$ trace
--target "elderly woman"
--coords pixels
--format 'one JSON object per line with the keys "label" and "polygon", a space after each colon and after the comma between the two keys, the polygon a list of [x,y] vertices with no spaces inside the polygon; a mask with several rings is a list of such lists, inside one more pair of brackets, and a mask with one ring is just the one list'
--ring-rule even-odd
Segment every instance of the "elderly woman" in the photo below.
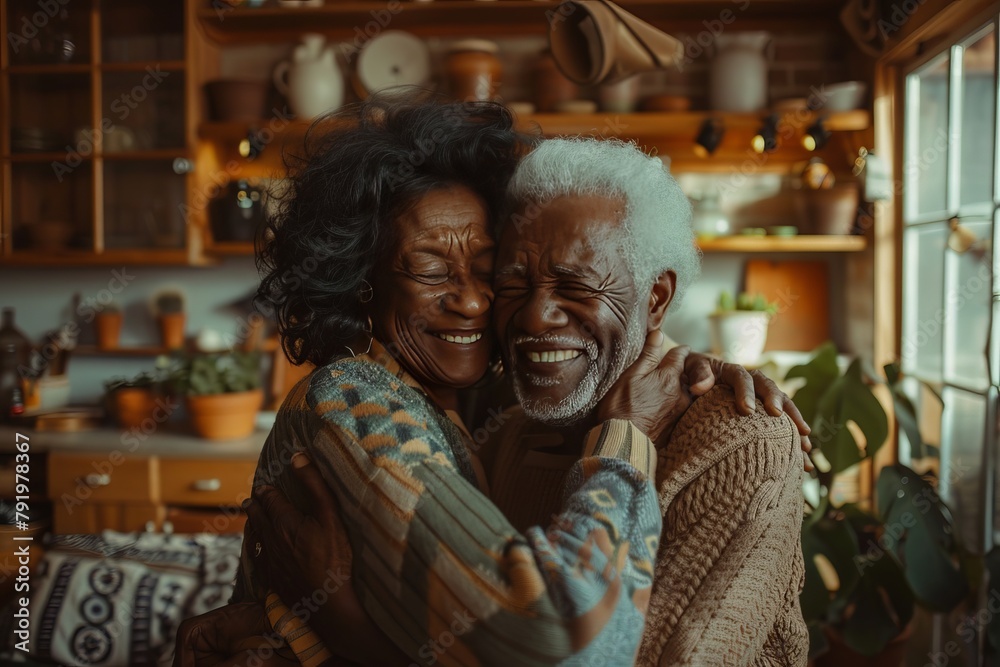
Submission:
{"label": "elderly woman", "polygon": [[[494,240],[492,234],[506,182],[530,142],[513,131],[512,117],[501,105],[441,105],[375,100],[361,106],[355,122],[324,129],[318,146],[291,174],[291,188],[271,222],[259,261],[265,273],[258,295],[274,309],[288,357],[320,367],[290,392],[262,452],[255,485],[274,485],[303,513],[312,501],[295,470],[306,452],[334,496],[351,545],[334,545],[332,551],[354,551],[352,585],[366,614],[404,655],[382,641],[380,663],[403,657],[429,663],[447,647],[448,662],[467,664],[589,664],[593,656],[619,655],[630,663],[641,636],[662,520],[651,481],[656,459],[652,443],[661,432],[641,433],[627,419],[610,419],[588,432],[566,486],[561,510],[548,525],[517,531],[486,497],[485,477],[474,453],[477,448],[458,414],[460,391],[482,380],[495,356],[490,324]],[[249,530],[234,602],[266,601],[270,625],[285,637],[302,664],[321,664],[330,649],[347,659],[371,659],[373,646],[358,647],[358,625],[331,620],[330,606],[314,600],[307,614],[322,643],[295,617],[295,600],[268,597],[268,588],[289,589],[264,580],[255,563],[269,547]],[[668,361],[674,369],[660,408],[659,429],[668,430],[678,416],[673,409],[685,397],[680,381],[685,352],[674,352]],[[341,587],[337,572],[306,583],[305,590],[331,593]],[[264,553],[272,561],[309,562],[317,541],[293,557]],[[705,365],[686,371],[694,379],[703,377]]]}

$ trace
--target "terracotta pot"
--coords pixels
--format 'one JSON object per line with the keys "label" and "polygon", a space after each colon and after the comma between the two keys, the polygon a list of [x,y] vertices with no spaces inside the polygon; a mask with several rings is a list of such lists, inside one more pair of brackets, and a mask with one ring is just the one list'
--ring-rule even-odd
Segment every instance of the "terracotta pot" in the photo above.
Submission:
{"label": "terracotta pot", "polygon": [[164,347],[169,350],[175,350],[183,348],[185,337],[185,312],[163,314],[158,317],[161,333],[161,340]]}
{"label": "terracotta pot", "polygon": [[498,50],[496,44],[485,40],[463,40],[453,45],[447,57],[445,68],[453,98],[464,101],[490,101],[494,99],[499,89],[502,72],[502,65],[496,54]]}
{"label": "terracotta pot", "polygon": [[221,440],[241,438],[253,432],[257,413],[263,401],[263,391],[259,389],[251,391],[187,397],[187,407],[193,428],[199,436],[212,440]]}
{"label": "terracotta pot", "polygon": [[580,89],[578,85],[566,78],[558,68],[549,51],[543,51],[532,70],[532,77],[534,100],[538,111],[544,113],[554,112],[559,103],[579,99]]}
{"label": "terracotta pot", "polygon": [[858,214],[859,198],[858,187],[853,183],[836,184],[833,188],[819,189],[805,189],[797,192],[796,204],[799,210],[800,228],[814,234],[837,235],[851,235]]}
{"label": "terracotta pot", "polygon": [[853,667],[901,667],[906,653],[907,643],[911,635],[911,629],[909,625],[905,630],[885,647],[882,652],[874,656],[865,656],[858,653],[846,644],[838,631],[827,627],[823,629],[829,645],[829,650],[815,660],[815,667],[840,667],[847,664]]}
{"label": "terracotta pot", "polygon": [[146,419],[152,418],[153,412],[157,406],[154,393],[150,388],[120,388],[112,394],[112,405],[117,423],[123,429],[130,429],[134,427],[140,427]]}
{"label": "terracotta pot", "polygon": [[105,350],[118,348],[123,319],[123,314],[119,311],[104,311],[97,314],[95,318],[95,324],[97,339],[97,345],[99,349]]}

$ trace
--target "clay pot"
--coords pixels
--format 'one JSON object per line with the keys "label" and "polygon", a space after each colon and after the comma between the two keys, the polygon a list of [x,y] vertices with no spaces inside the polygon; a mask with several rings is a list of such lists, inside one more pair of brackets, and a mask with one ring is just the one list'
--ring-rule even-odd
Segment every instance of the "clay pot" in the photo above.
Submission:
{"label": "clay pot", "polygon": [[160,327],[162,345],[168,350],[175,350],[183,348],[185,337],[185,312],[178,312],[176,313],[167,313],[159,315],[158,319]]}
{"label": "clay pot", "polygon": [[838,184],[831,188],[819,189],[805,189],[797,192],[796,202],[800,219],[799,228],[813,234],[838,235],[851,235],[858,213],[859,199],[858,187],[853,183]]}
{"label": "clay pot", "polygon": [[114,349],[118,348],[123,319],[123,314],[119,311],[103,311],[96,314],[95,321],[98,348],[104,350]]}
{"label": "clay pot", "polygon": [[542,113],[549,113],[554,112],[559,104],[580,98],[580,87],[566,78],[558,68],[549,51],[543,51],[532,69],[532,79],[534,99],[538,111]]}
{"label": "clay pot", "polygon": [[157,406],[153,391],[148,388],[133,387],[117,389],[112,395],[112,407],[117,422],[122,429],[130,429],[134,427],[141,427],[146,419],[152,418],[153,412]]}
{"label": "clay pot", "polygon": [[212,440],[221,440],[241,438],[249,435],[254,431],[256,417],[263,400],[263,390],[257,389],[251,391],[187,397],[187,408],[193,428],[199,436]]}
{"label": "clay pot", "polygon": [[496,54],[498,50],[497,45],[491,41],[474,39],[457,42],[451,47],[445,63],[446,74],[453,98],[464,101],[490,101],[495,98],[499,89],[502,72],[502,65]]}

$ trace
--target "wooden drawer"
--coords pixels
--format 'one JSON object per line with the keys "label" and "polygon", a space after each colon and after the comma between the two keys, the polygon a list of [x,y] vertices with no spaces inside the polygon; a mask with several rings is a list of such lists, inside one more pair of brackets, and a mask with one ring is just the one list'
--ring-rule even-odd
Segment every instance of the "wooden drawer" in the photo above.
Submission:
{"label": "wooden drawer", "polygon": [[77,454],[54,452],[49,455],[48,469],[49,475],[49,494],[53,502],[74,505],[108,501],[154,501],[158,499],[158,487],[157,462],[155,458],[125,457],[118,452],[109,455],[101,453]]}
{"label": "wooden drawer", "polygon": [[194,506],[238,506],[249,496],[257,461],[226,459],[161,459],[159,468],[160,476],[160,487],[163,501],[168,504]]}
{"label": "wooden drawer", "polygon": [[247,517],[242,511],[236,508],[224,508],[168,507],[165,514],[164,531],[169,527],[171,532],[188,534],[197,533],[223,534],[230,533],[243,533]]}

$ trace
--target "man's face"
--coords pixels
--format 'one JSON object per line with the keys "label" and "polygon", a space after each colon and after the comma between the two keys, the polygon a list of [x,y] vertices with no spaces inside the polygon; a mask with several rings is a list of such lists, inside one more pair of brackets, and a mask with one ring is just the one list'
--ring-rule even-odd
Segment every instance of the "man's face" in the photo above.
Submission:
{"label": "man's face", "polygon": [[639,307],[633,276],[617,244],[626,207],[622,199],[593,196],[562,196],[541,207],[541,213],[531,221],[508,224],[500,240],[495,279],[494,321],[506,369],[511,373],[517,397],[528,416],[553,424],[572,424],[588,415],[628,364],[638,356],[644,338],[645,318]]}

